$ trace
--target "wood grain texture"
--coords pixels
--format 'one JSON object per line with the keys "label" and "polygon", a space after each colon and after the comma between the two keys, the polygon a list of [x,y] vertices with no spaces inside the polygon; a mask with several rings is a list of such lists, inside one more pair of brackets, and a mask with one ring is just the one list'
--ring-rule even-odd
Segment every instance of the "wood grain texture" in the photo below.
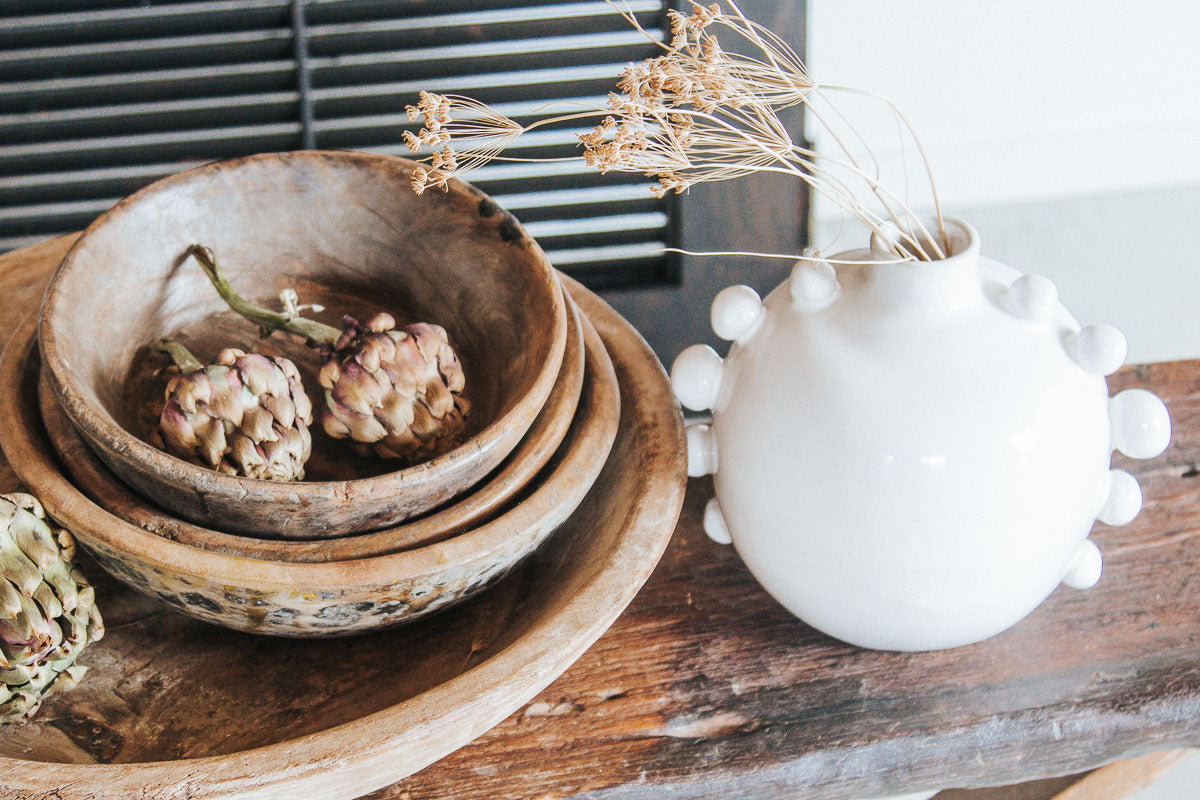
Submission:
{"label": "wood grain texture", "polygon": [[1143,789],[1155,783],[1174,767],[1186,759],[1193,757],[1197,751],[1190,749],[1156,751],[1132,758],[1121,760],[1086,773],[1024,782],[1006,786],[972,789],[951,789],[937,793],[932,800],[1127,800]]}
{"label": "wood grain texture", "polygon": [[[159,505],[194,523],[262,537],[320,539],[379,529],[436,508],[474,486],[506,458],[536,419],[558,375],[566,340],[567,318],[563,292],[545,255],[514,219],[485,195],[462,181],[418,197],[410,187],[416,163],[400,158],[341,151],[305,151],[261,155],[210,164],[161,179],[118,203],[85,229],[52,278],[43,303],[39,337],[45,371],[61,404],[84,438],[120,478]],[[343,314],[363,319],[385,310],[401,324],[428,322],[444,326],[467,374],[466,440],[446,452],[416,464],[357,456],[346,442],[327,439],[318,429],[306,481],[281,483],[224,474],[171,456],[150,443],[163,384],[154,374],[163,361],[152,352],[163,337],[181,340],[203,361],[228,346],[291,358],[314,393],[319,357],[300,337],[277,335],[262,343],[255,325],[231,313],[192,258],[181,258],[191,243],[211,246],[232,284],[252,302],[277,308],[279,293],[292,287],[305,302],[324,305],[322,321],[340,330]],[[324,397],[312,393],[319,416]]]}
{"label": "wood grain texture", "polygon": [[1123,800],[1154,784],[1169,770],[1195,755],[1194,749],[1176,749],[1150,753],[1131,759],[1120,761],[1102,768],[1084,777],[1074,785],[1055,795],[1051,800],[1091,800],[1098,797],[1107,800]]}
{"label": "wood grain texture", "polygon": [[[596,640],[633,598],[665,548],[683,500],[685,461],[682,421],[665,375],[644,342],[610,309],[586,292],[580,302],[599,330],[620,381],[622,415],[618,437],[596,486],[547,546],[485,594],[439,616],[386,632],[331,641],[277,641],[204,625],[124,588],[89,562],[109,628],[106,636],[82,657],[92,670],[78,690],[51,697],[35,720],[0,728],[0,800],[175,800],[214,797],[241,800],[341,799],[356,796],[429,764],[503,719],[556,677]],[[35,296],[63,242],[0,258],[0,293]],[[0,329],[16,324],[21,308],[0,306]],[[13,471],[0,461],[0,491],[15,487]]]}

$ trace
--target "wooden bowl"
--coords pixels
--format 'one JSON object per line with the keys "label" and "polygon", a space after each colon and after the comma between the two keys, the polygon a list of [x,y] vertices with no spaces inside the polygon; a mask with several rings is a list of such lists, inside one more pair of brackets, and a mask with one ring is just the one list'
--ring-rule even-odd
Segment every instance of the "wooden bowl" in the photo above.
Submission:
{"label": "wooden bowl", "polygon": [[524,705],[572,664],[611,624],[643,585],[667,544],[681,506],[686,478],[681,419],[664,372],[631,328],[593,298],[585,308],[604,335],[622,387],[622,422],[610,459],[583,503],[538,553],[488,593],[433,619],[370,636],[332,641],[280,641],[223,631],[157,608],[152,602],[98,574],[98,597],[110,629],[81,659],[92,669],[78,689],[50,697],[35,719],[6,726],[0,738],[0,797],[57,797],[63,800],[178,800],[314,798],[348,800],[401,779],[457,749]]}
{"label": "wooden bowl", "polygon": [[0,406],[13,416],[0,420],[0,443],[19,477],[109,572],[134,587],[201,619],[239,630],[289,637],[323,637],[365,632],[412,620],[469,597],[499,579],[559,526],[579,504],[603,467],[616,433],[620,409],[619,389],[609,361],[591,364],[606,374],[584,382],[577,413],[555,457],[506,512],[473,529],[424,547],[352,560],[312,563],[258,560],[201,549],[167,539],[116,517],[91,501],[64,476],[39,421],[36,383],[39,369],[36,347],[28,331],[14,339],[0,360]]}
{"label": "wooden bowl", "polygon": [[400,551],[446,539],[480,523],[503,508],[504,504],[532,480],[562,443],[565,448],[580,444],[564,439],[573,418],[585,377],[584,350],[586,325],[587,381],[603,381],[613,375],[608,356],[597,333],[587,320],[581,320],[573,303],[569,303],[572,325],[560,379],[533,427],[504,465],[479,488],[439,511],[392,528],[330,540],[296,541],[257,538],[212,530],[183,521],[154,507],[124,486],[84,444],[47,386],[44,374],[39,382],[39,403],[45,430],[63,468],[74,484],[105,510],[126,521],[166,538],[210,551],[260,560],[305,563],[351,560]]}
{"label": "wooden bowl", "polygon": [[[89,226],[65,257],[46,292],[39,334],[43,358],[54,392],[83,438],[122,480],[180,517],[209,526],[261,536],[316,538],[379,529],[434,508],[469,489],[501,463],[526,433],[553,388],[565,347],[567,320],[562,289],[543,253],[514,219],[486,196],[462,182],[418,197],[408,185],[415,164],[402,159],[347,152],[301,152],[264,155],[208,165],[158,181],[124,200]],[[402,323],[421,319],[444,326],[463,363],[471,409],[466,443],[430,461],[398,470],[395,462],[357,456],[343,445],[316,435],[308,482],[279,483],[229,476],[176,458],[147,443],[156,422],[149,411],[165,384],[153,374],[164,361],[148,350],[164,335],[184,340],[202,360],[233,344],[290,356],[303,370],[310,393],[316,391],[317,355],[296,338],[280,334],[260,345],[253,325],[230,314],[195,262],[177,258],[193,241],[211,246],[243,295],[269,306],[284,288],[296,288],[303,301],[325,305],[324,322],[336,323],[345,312],[361,318],[386,308]]]}

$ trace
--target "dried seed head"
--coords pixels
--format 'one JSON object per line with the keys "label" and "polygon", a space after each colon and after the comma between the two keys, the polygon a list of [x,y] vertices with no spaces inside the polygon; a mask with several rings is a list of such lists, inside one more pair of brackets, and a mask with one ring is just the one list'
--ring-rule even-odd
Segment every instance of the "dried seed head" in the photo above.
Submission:
{"label": "dried seed head", "polygon": [[286,481],[302,479],[311,448],[312,405],[304,389],[297,368],[289,359],[245,352],[234,347],[222,350],[213,364],[177,376],[168,383],[158,433],[166,449],[178,457],[197,462],[221,472],[265,480]]}
{"label": "dried seed head", "polygon": [[345,319],[343,335],[331,352],[318,377],[326,391],[321,420],[327,433],[334,438],[348,439],[357,449],[386,458],[400,458],[412,463],[435,456],[457,445],[465,431],[465,418],[470,406],[461,393],[466,385],[462,367],[442,327],[421,322],[397,329],[393,316],[379,312],[362,324],[350,316]]}

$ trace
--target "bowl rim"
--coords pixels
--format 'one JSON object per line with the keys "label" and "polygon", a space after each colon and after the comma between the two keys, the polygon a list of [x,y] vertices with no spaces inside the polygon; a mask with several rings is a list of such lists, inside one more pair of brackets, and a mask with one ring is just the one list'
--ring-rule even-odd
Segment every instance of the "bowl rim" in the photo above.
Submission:
{"label": "bowl rim", "polygon": [[583,428],[580,440],[600,436],[609,441],[601,459],[579,447],[567,452],[551,473],[528,495],[495,518],[441,541],[408,550],[340,561],[302,563],[265,560],[210,551],[162,537],[111,514],[77,489],[54,461],[53,449],[42,431],[36,401],[30,409],[21,400],[25,393],[24,379],[36,341],[31,335],[37,323],[33,314],[14,331],[0,359],[0,428],[5,452],[15,472],[46,507],[49,514],[86,544],[96,540],[101,546],[179,574],[191,574],[273,589],[318,586],[331,589],[390,583],[404,576],[432,575],[475,560],[505,546],[515,531],[547,524],[548,513],[540,505],[565,506],[576,493],[581,501],[592,486],[568,488],[570,477],[591,472],[598,476],[607,462],[618,431],[621,413],[620,388],[612,361],[605,358],[600,365],[607,373],[605,380],[585,382],[579,408],[589,404],[594,413],[576,420]]}
{"label": "bowl rim", "polygon": [[[564,291],[555,271],[537,242],[513,219],[528,245],[539,280],[530,285],[548,285],[555,319],[549,352],[525,396],[510,401],[500,416],[462,444],[432,459],[408,467],[368,477],[345,480],[280,482],[231,475],[192,463],[157,448],[121,426],[99,403],[96,407],[83,399],[58,348],[54,325],[61,314],[61,284],[93,232],[147,198],[208,173],[218,173],[261,162],[299,160],[338,161],[358,168],[385,166],[410,174],[421,165],[406,158],[353,151],[304,150],[279,153],[266,153],[207,163],[160,179],[125,197],[84,229],[55,270],[43,295],[37,335],[42,358],[53,390],[64,409],[85,439],[111,450],[109,443],[119,443],[119,451],[148,471],[168,479],[172,485],[204,485],[206,495],[227,496],[252,492],[270,502],[290,503],[297,494],[341,496],[351,487],[356,495],[381,496],[395,489],[406,489],[440,480],[458,469],[466,469],[506,439],[517,427],[523,432],[532,422],[555,382],[564,350],[567,321]],[[463,181],[452,178],[446,192],[478,201],[489,196]]]}
{"label": "bowl rim", "polygon": [[[506,512],[531,480],[535,482],[566,441],[589,373],[603,373],[598,365],[609,359],[597,332],[568,295],[568,304],[579,358],[577,369],[564,358],[563,366],[572,374],[554,387],[557,392],[561,385],[570,397],[571,415],[563,422],[557,414],[551,424],[555,432],[540,449],[535,467],[523,467],[524,480],[496,489],[492,481],[515,462],[507,461],[477,485],[476,489],[429,513],[379,530],[335,538],[315,539],[288,539],[257,537],[212,529],[174,516],[168,511],[158,508],[122,482],[85,443],[72,426],[54,397],[38,398],[42,431],[59,463],[73,458],[91,460],[98,468],[96,483],[103,479],[111,491],[120,492],[151,516],[170,519],[193,530],[188,542],[160,530],[155,530],[98,500],[92,502],[118,518],[161,537],[196,548],[225,555],[283,563],[321,563],[359,559],[415,549],[465,533]],[[56,406],[56,414],[61,415],[64,435],[72,437],[71,450],[63,450],[48,429],[43,401]],[[457,519],[451,516],[451,525],[438,524],[463,503],[479,503],[482,495],[484,505]],[[60,472],[85,495],[95,495],[87,481],[77,479],[70,466],[64,466]],[[396,541],[396,531],[413,526],[428,531],[414,540]],[[301,550],[315,554],[309,559],[283,558],[282,551]],[[13,343],[34,332],[24,323],[13,333]],[[531,437],[537,421],[527,435],[510,455],[516,455]],[[374,548],[366,552],[345,553],[364,543]],[[36,380],[46,380],[40,369]],[[75,449],[83,449],[77,456],[71,456]]]}

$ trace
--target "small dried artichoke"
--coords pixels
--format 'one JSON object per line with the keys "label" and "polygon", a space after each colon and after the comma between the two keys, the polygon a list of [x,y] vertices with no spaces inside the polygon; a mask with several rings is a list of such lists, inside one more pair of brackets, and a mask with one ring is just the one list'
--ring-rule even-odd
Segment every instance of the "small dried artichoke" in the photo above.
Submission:
{"label": "small dried artichoke", "polygon": [[75,662],[88,643],[102,639],[104,624],[95,603],[94,590],[74,562],[75,543],[69,531],[49,525],[42,505],[28,493],[0,494],[0,722],[13,722],[33,715],[48,694],[73,688],[82,678],[87,669]]}
{"label": "small dried artichoke", "polygon": [[323,356],[327,359],[318,376],[326,395],[321,418],[325,430],[331,437],[351,440],[359,450],[370,450],[382,458],[401,458],[414,461],[432,457],[458,444],[464,430],[468,403],[461,393],[465,385],[463,370],[442,326],[420,322],[399,328],[391,314],[378,313],[361,325],[352,317],[345,317],[341,337]]}
{"label": "small dried artichoke", "polygon": [[170,380],[165,390],[165,406],[160,417],[159,433],[166,449],[174,455],[226,473],[257,479],[285,482],[303,479],[311,448],[312,405],[294,363],[286,358],[252,354],[231,347],[220,351],[215,363],[204,366],[176,342],[163,342],[162,349],[171,355],[182,372]]}

